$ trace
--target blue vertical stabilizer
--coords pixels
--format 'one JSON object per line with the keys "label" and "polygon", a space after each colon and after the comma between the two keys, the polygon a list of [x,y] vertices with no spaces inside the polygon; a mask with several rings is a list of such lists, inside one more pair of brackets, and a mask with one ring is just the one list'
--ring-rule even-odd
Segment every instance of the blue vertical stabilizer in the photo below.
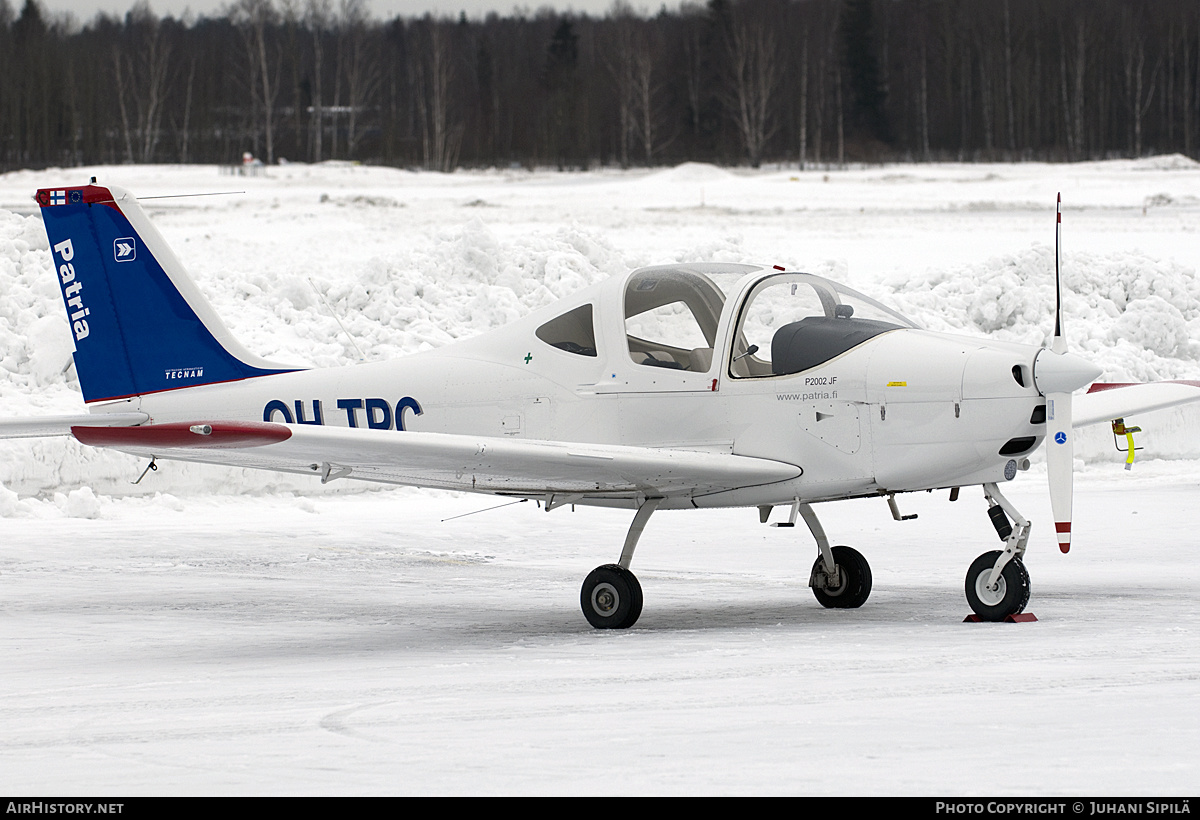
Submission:
{"label": "blue vertical stabilizer", "polygon": [[132,196],[117,187],[88,186],[39,190],[37,194],[75,345],[74,361],[84,398],[88,403],[293,371],[297,368],[274,364],[249,353],[235,341]]}

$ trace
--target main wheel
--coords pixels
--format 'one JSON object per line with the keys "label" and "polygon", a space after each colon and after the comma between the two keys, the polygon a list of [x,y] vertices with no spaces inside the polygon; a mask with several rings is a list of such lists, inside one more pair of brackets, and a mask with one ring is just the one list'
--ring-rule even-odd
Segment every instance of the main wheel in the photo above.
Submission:
{"label": "main wheel", "polygon": [[[872,576],[868,561],[856,550],[847,546],[835,546],[830,549],[837,569],[836,578],[832,578],[826,573],[825,564],[822,557],[818,556],[812,571],[813,592],[819,603],[826,608],[856,608],[862,606],[869,596],[872,586]],[[824,587],[818,583],[823,580]]]}
{"label": "main wheel", "polygon": [[632,572],[615,564],[597,567],[587,576],[582,586],[580,598],[583,613],[592,626],[599,629],[623,629],[632,626],[639,618],[643,604],[643,596],[640,584]]}
{"label": "main wheel", "polygon": [[971,565],[966,576],[965,591],[968,602],[974,612],[984,621],[1001,621],[1010,615],[1016,615],[1023,611],[1030,597],[1030,586],[1029,575],[1020,558],[1014,557],[1004,568],[994,590],[987,587],[987,583],[993,567],[1000,555],[1000,551],[992,551],[979,556]]}

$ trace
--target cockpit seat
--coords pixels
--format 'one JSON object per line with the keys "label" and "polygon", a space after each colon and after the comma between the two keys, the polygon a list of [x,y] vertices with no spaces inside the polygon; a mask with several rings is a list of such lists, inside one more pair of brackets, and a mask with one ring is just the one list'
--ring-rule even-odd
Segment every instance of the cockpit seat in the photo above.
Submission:
{"label": "cockpit seat", "polygon": [[646,358],[640,364],[678,370],[684,369],[683,365],[675,360],[673,356],[667,351],[645,351]]}
{"label": "cockpit seat", "polygon": [[713,349],[709,347],[695,348],[691,350],[689,365],[687,369],[694,372],[707,372],[711,366],[713,355]]}
{"label": "cockpit seat", "polygon": [[797,373],[815,367],[882,333],[900,328],[899,325],[877,320],[850,318],[809,316],[780,328],[772,337],[771,348],[772,371],[776,376]]}

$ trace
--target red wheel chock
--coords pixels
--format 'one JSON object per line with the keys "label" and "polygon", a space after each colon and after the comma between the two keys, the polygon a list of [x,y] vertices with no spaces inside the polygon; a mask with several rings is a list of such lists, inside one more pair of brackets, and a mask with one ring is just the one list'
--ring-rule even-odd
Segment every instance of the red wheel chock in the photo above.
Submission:
{"label": "red wheel chock", "polygon": [[[1036,622],[1039,620],[1031,613],[1018,613],[1020,614],[1006,616],[1003,620],[1004,623],[1023,623]],[[973,613],[964,619],[963,623],[985,623],[978,615]]]}

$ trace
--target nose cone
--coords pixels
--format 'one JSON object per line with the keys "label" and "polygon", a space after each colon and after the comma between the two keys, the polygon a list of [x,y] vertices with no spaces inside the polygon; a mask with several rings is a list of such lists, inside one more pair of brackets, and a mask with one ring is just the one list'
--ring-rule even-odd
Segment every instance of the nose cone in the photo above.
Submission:
{"label": "nose cone", "polygon": [[1034,366],[1034,382],[1040,394],[1047,395],[1054,393],[1070,393],[1085,386],[1098,378],[1103,370],[1082,357],[1068,353],[1056,353],[1044,348],[1037,355]]}

